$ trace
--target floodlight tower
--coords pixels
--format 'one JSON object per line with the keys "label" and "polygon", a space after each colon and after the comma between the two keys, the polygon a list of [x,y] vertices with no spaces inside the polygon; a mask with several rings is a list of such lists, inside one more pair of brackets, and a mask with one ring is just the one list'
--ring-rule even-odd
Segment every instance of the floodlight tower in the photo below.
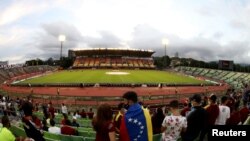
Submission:
{"label": "floodlight tower", "polygon": [[64,35],[59,35],[58,39],[61,43],[60,54],[60,61],[62,64],[62,51],[63,43],[66,39],[66,36]]}
{"label": "floodlight tower", "polygon": [[169,40],[167,38],[163,38],[162,41],[163,46],[164,44],[165,50],[165,62],[167,65],[167,55],[166,50],[168,43],[169,45]]}

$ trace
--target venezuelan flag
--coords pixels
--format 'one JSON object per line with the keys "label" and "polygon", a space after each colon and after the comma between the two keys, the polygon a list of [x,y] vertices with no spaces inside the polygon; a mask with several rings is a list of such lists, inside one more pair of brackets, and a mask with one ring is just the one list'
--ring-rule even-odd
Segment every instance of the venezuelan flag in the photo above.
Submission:
{"label": "venezuelan flag", "polygon": [[121,123],[120,132],[120,140],[123,141],[152,141],[152,128],[151,117],[148,110],[143,108],[142,106],[138,104],[133,104],[135,105],[131,105],[123,118]]}

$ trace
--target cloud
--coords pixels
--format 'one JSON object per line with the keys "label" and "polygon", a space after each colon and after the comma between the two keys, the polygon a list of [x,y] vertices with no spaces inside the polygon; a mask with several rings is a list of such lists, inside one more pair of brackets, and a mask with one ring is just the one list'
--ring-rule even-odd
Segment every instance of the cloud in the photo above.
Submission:
{"label": "cloud", "polygon": [[7,8],[3,8],[0,14],[0,26],[3,25],[11,24],[12,23],[30,14],[34,14],[33,13],[44,9],[45,7],[45,3],[41,3],[40,1],[38,5],[36,1],[34,4],[34,1],[28,0],[26,1],[16,1],[12,3],[4,3],[9,6],[5,7]]}
{"label": "cloud", "polygon": [[[167,55],[173,56],[177,52],[179,53],[180,57],[191,58],[207,61],[217,61],[221,59],[235,60],[235,62],[242,62],[246,63],[249,58],[248,54],[250,53],[248,49],[249,47],[249,42],[245,41],[231,41],[224,45],[214,38],[219,38],[223,37],[223,33],[219,32],[216,33],[212,36],[207,38],[200,34],[196,37],[188,39],[183,39],[177,35],[171,34],[167,34],[162,32],[157,29],[146,24],[140,24],[135,27],[132,33],[132,39],[127,43],[129,47],[137,49],[151,49],[157,52],[153,56],[161,56],[165,54],[165,49],[160,40],[164,38],[169,38],[169,44],[167,47]],[[63,53],[66,57],[68,49],[81,48],[103,48],[120,47],[125,46],[122,44],[122,40],[115,35],[108,31],[101,31],[97,32],[99,36],[98,37],[88,36],[83,36],[75,26],[71,24],[60,22],[58,22],[40,25],[42,26],[42,31],[38,32],[38,36],[34,38],[37,43],[33,43],[34,46],[40,50],[40,54],[37,50],[37,54],[29,54],[29,58],[32,57],[40,56],[45,59],[51,57],[55,58],[59,58],[60,50],[60,43],[58,40],[58,35],[63,33],[66,37],[66,40],[63,45]]]}
{"label": "cloud", "polygon": [[28,54],[27,57],[31,58],[32,57],[40,56],[40,58],[47,58],[51,57],[55,58],[59,58],[60,50],[60,42],[58,41],[58,37],[61,33],[62,34],[66,36],[66,40],[63,44],[63,55],[67,57],[67,52],[69,49],[80,48],[92,47],[93,48],[106,48],[117,47],[121,46],[120,42],[122,41],[116,36],[110,32],[106,31],[99,31],[98,33],[99,37],[87,36],[83,36],[79,31],[74,25],[63,22],[54,22],[52,23],[42,24],[41,27],[43,28],[36,33],[37,35],[33,38],[34,42],[32,42],[27,46],[33,46],[38,49],[40,50],[40,52],[36,51],[36,55],[32,54]]}
{"label": "cloud", "polygon": [[28,59],[40,58],[45,59],[50,57],[59,58],[60,50],[60,43],[58,40],[58,34],[66,34],[66,40],[63,45],[63,55],[67,55],[67,51],[74,48],[125,47],[144,49],[152,49],[156,51],[155,56],[159,56],[164,55],[164,47],[161,43],[161,39],[167,37],[170,42],[167,48],[167,54],[171,56],[177,52],[183,57],[201,59],[206,61],[224,59],[230,59],[236,62],[247,63],[250,58],[249,48],[250,28],[250,21],[248,17],[250,16],[250,5],[249,1],[220,1],[214,0],[198,2],[194,0],[186,1],[176,1],[172,0],[166,1],[143,0],[135,2],[131,0],[129,1],[117,1],[111,0],[107,2],[103,2],[100,0],[78,1],[60,0],[48,1],[21,0],[19,1],[0,1],[0,60],[9,60],[18,61],[13,57],[17,56],[24,61]]}
{"label": "cloud", "polygon": [[[249,52],[250,54],[249,47],[249,42],[245,41],[232,41],[224,45],[220,44],[218,41],[214,40],[214,37],[206,38],[199,36],[189,39],[183,39],[176,35],[170,34],[165,34],[158,30],[148,25],[139,25],[135,27],[133,34],[133,38],[129,44],[131,46],[134,48],[147,49],[152,49],[156,51],[155,56],[161,56],[165,54],[164,47],[161,43],[161,39],[167,37],[169,40],[169,44],[167,47],[167,55],[173,56],[177,51],[181,57],[198,59],[206,61],[217,61],[221,59],[235,60],[235,62],[246,63],[248,62],[247,59],[250,59]],[[217,33],[218,35],[215,34],[215,36],[222,36],[222,33]]]}
{"label": "cloud", "polygon": [[83,37],[84,39],[84,40],[89,47],[98,48],[109,48],[120,47],[121,45],[121,39],[120,39],[116,36],[110,32],[108,31],[99,31],[98,34],[99,32],[99,37],[93,37],[87,36]]}

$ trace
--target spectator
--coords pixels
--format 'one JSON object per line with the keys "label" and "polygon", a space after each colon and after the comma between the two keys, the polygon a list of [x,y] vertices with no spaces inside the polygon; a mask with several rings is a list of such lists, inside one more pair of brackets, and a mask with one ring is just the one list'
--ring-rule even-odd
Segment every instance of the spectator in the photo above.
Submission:
{"label": "spectator", "polygon": [[61,122],[61,125],[65,125],[66,124],[66,120],[68,120],[68,118],[67,114],[63,114],[63,118],[64,117]]}
{"label": "spectator", "polygon": [[94,118],[92,123],[93,123],[94,130],[96,131],[96,141],[115,141],[115,127],[112,121],[112,112],[111,107],[107,104],[103,104],[99,106],[97,112],[97,116]]}
{"label": "spectator", "polygon": [[77,124],[77,118],[75,117],[73,117],[73,120],[71,126],[78,127],[80,126],[78,122]]}
{"label": "spectator", "polygon": [[162,141],[177,141],[179,137],[180,139],[181,132],[185,132],[187,126],[187,122],[186,117],[181,116],[179,110],[179,102],[176,100],[172,100],[170,103],[170,110],[172,114],[170,116],[166,116],[162,123],[162,133],[163,131],[162,137]]}
{"label": "spectator", "polygon": [[233,111],[235,107],[234,108],[235,103],[235,99],[233,97],[229,97],[228,95],[228,98],[226,106],[228,106],[230,108],[230,112],[232,112]]}
{"label": "spectator", "polygon": [[61,108],[62,111],[62,114],[68,114],[68,111],[66,105],[65,106],[63,102]]}
{"label": "spectator", "polygon": [[191,104],[190,102],[187,103],[186,101],[184,104],[184,108],[182,109],[180,113],[181,113],[182,116],[187,117],[187,115],[191,110],[192,105]]}
{"label": "spectator", "polygon": [[157,134],[161,133],[161,129],[163,120],[164,120],[165,116],[163,113],[163,111],[161,107],[160,107],[156,109],[156,113],[152,116],[152,120],[153,134]]}
{"label": "spectator", "polygon": [[53,120],[55,116],[55,110],[51,102],[48,104],[48,112],[52,117]]}
{"label": "spectator", "polygon": [[230,108],[227,106],[226,106],[228,102],[228,98],[227,96],[223,96],[221,99],[221,105],[219,105],[219,111],[220,109],[219,115],[216,120],[215,125],[225,125],[228,118],[230,118]]}
{"label": "spectator", "polygon": [[93,119],[94,113],[92,110],[92,108],[90,108],[88,113],[87,114],[89,119]]}
{"label": "spectator", "polygon": [[145,140],[152,141],[152,127],[151,118],[148,110],[143,108],[138,102],[137,94],[135,92],[131,91],[124,93],[123,97],[126,102],[127,103],[124,103],[129,105],[129,107],[122,120],[120,128],[120,137],[121,141],[141,140]]}
{"label": "spectator", "polygon": [[77,135],[77,131],[73,128],[69,126],[71,126],[71,122],[68,120],[66,120],[65,123],[66,124],[61,127],[61,134],[70,135]]}
{"label": "spectator", "polygon": [[0,141],[16,141],[14,140],[19,141],[34,141],[33,139],[29,138],[18,137],[16,138],[9,129],[11,125],[10,126],[10,122],[7,116],[3,116],[2,119],[2,121],[1,122],[3,127],[1,128],[0,129]]}
{"label": "spectator", "polygon": [[73,118],[77,118],[75,119],[82,117],[79,115],[79,111],[78,110],[73,113]]}
{"label": "spectator", "polygon": [[183,141],[192,141],[198,137],[201,131],[205,129],[206,125],[206,116],[207,116],[206,112],[201,106],[201,99],[202,101],[200,94],[194,94],[190,99],[192,105],[192,109],[190,113],[187,116],[187,127],[186,131],[183,136]]}
{"label": "spectator", "polygon": [[48,132],[56,134],[61,134],[61,129],[60,128],[55,126],[55,121],[54,120],[50,120],[50,125],[52,126],[48,128]]}
{"label": "spectator", "polygon": [[219,106],[216,104],[217,96],[213,94],[211,95],[210,96],[208,100],[209,101],[209,105],[206,106],[205,109],[207,111],[208,121],[208,125],[211,126],[215,125],[215,122],[216,120],[219,115]]}
{"label": "spectator", "polygon": [[125,113],[124,104],[125,103],[120,103],[118,106],[118,110],[119,110],[117,114],[116,114],[114,118],[114,122],[116,133],[120,134],[118,133],[120,133],[120,128],[121,120]]}
{"label": "spectator", "polygon": [[247,102],[245,101],[243,101],[243,107],[240,109],[241,121],[243,124],[245,122],[247,118],[250,113],[250,111],[247,106]]}
{"label": "spectator", "polygon": [[81,114],[80,112],[81,118],[86,118],[87,116],[87,115],[84,109],[83,108]]}
{"label": "spectator", "polygon": [[47,106],[44,104],[42,107],[43,113],[46,120],[49,116],[48,115],[48,113]]}
{"label": "spectator", "polygon": [[1,130],[0,131],[0,140],[3,141],[15,141],[16,138],[15,137],[9,129],[10,127],[10,122],[7,116],[3,116],[2,119],[2,124],[3,126]]}
{"label": "spectator", "polygon": [[48,131],[48,127],[49,129],[48,124],[46,119],[43,119],[42,122],[43,123],[42,130],[44,131]]}
{"label": "spectator", "polygon": [[34,111],[37,112],[38,112],[39,108],[38,109],[39,105],[37,102],[34,107]]}
{"label": "spectator", "polygon": [[47,120],[46,118],[47,125],[50,125],[50,120],[52,120],[53,119],[51,113],[49,113],[48,116]]}
{"label": "spectator", "polygon": [[24,116],[22,120],[23,122],[24,129],[26,133],[27,136],[35,140],[36,141],[45,141],[39,129],[36,128],[36,126],[34,126],[34,121],[32,117],[32,111],[33,107],[31,103],[29,102],[24,102],[22,106],[23,112],[24,112]]}
{"label": "spectator", "polygon": [[204,140],[203,139],[209,130],[214,124],[215,126],[215,122],[219,115],[219,106],[216,104],[217,96],[213,94],[212,93],[208,99],[208,103],[210,103],[205,107],[204,107],[207,113],[207,128],[206,128],[201,132],[200,136],[200,140]]}
{"label": "spectator", "polygon": [[201,104],[202,108],[203,107],[207,106],[208,102],[208,98],[209,97],[205,96],[205,94],[203,94],[203,98]]}
{"label": "spectator", "polygon": [[243,94],[243,98],[242,96],[243,100],[243,101],[248,102],[250,102],[250,85],[247,85],[246,83],[245,88]]}
{"label": "spectator", "polygon": [[227,121],[226,122],[227,125],[238,125],[241,121],[241,116],[239,110],[239,106],[240,102],[236,102],[234,106],[234,110]]}

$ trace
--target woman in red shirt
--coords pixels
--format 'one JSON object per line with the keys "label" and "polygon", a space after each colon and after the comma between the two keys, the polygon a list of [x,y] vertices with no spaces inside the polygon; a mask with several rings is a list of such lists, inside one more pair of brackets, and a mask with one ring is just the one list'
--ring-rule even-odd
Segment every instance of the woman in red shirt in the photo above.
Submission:
{"label": "woman in red shirt", "polygon": [[94,118],[92,122],[94,129],[96,132],[96,141],[115,141],[115,127],[112,121],[112,112],[111,107],[107,104],[104,104],[100,105],[97,111],[97,116],[95,117]]}

